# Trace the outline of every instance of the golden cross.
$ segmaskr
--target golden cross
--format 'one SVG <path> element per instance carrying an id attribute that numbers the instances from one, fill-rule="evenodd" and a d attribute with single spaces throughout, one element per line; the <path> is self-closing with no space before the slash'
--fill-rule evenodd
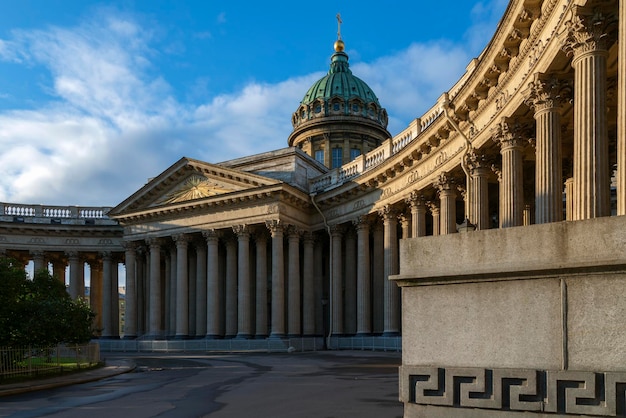
<path id="1" fill-rule="evenodd" d="M 337 33 L 338 39 L 341 39 L 341 24 L 344 22 L 342 22 L 340 14 L 338 13 L 336 16 L 338 23 L 338 31 Z"/>

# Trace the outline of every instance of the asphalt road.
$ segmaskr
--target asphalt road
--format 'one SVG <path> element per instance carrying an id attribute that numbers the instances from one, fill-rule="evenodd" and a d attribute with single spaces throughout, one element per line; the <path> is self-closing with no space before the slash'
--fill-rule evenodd
<path id="1" fill-rule="evenodd" d="M 356 417 L 363 418 L 402 417 L 403 406 L 398 400 L 398 382 L 397 369 L 401 362 L 400 353 L 340 351 L 334 352 L 275 354 L 260 354 L 256 353 L 191 355 L 158 354 L 120 355 L 115 357 L 132 359 L 138 367 L 133 372 L 95 382 L 56 389 L 0 398 L 0 417 L 116 417 L 201 417 L 224 418 L 246 417 L 271 418 L 296 417 L 335 418 Z"/>

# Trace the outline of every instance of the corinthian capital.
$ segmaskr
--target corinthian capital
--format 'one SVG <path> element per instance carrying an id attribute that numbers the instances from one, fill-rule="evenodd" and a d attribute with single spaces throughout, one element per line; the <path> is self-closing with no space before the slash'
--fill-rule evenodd
<path id="1" fill-rule="evenodd" d="M 360 216 L 352 220 L 352 223 L 356 230 L 365 230 L 369 229 L 371 223 L 368 216 Z"/>
<path id="2" fill-rule="evenodd" d="M 416 191 L 412 191 L 409 196 L 405 199 L 405 203 L 411 207 L 411 209 L 415 209 L 421 207 L 425 205 L 425 197 L 420 193 Z"/>
<path id="3" fill-rule="evenodd" d="M 455 188 L 456 180 L 448 173 L 444 172 L 433 182 L 433 186 L 440 192 L 449 190 L 453 190 Z"/>
<path id="4" fill-rule="evenodd" d="M 381 218 L 386 221 L 391 219 L 397 216 L 397 211 L 390 205 L 385 205 L 384 207 L 378 210 L 378 213 Z"/>
<path id="5" fill-rule="evenodd" d="M 491 134 L 492 140 L 500 146 L 502 150 L 509 148 L 521 148 L 530 136 L 529 127 L 509 118 L 504 117 L 495 127 L 491 129 Z"/>
<path id="6" fill-rule="evenodd" d="M 543 110 L 556 109 L 566 102 L 572 99 L 572 88 L 569 82 L 565 80 L 560 80 L 555 77 L 551 77 L 536 73 L 534 79 L 528 84 L 528 89 L 523 92 L 525 99 L 525 103 L 537 113 Z"/>
<path id="7" fill-rule="evenodd" d="M 266 223 L 266 227 L 270 230 L 271 235 L 273 236 L 277 233 L 282 233 L 284 229 L 284 227 L 283 223 L 279 220 L 266 220 L 265 225 Z"/>
<path id="8" fill-rule="evenodd" d="M 570 56 L 575 57 L 587 52 L 596 51 L 606 51 L 608 46 L 609 41 L 612 37 L 612 33 L 615 29 L 616 20 L 612 14 L 608 14 L 604 12 L 599 8 L 592 9 L 588 7 L 574 6 L 572 9 L 572 18 L 565 22 L 565 31 L 560 34 L 563 51 Z"/>
<path id="9" fill-rule="evenodd" d="M 245 236 L 250 234 L 250 228 L 248 225 L 244 224 L 242 225 L 236 225 L 232 227 L 233 232 L 238 236 Z"/>

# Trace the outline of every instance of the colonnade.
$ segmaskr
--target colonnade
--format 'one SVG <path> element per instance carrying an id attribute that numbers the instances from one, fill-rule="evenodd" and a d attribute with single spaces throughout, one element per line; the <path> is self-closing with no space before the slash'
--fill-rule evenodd
<path id="1" fill-rule="evenodd" d="M 3 255 L 13 258 L 25 266 L 31 261 L 33 262 L 33 272 L 52 269 L 52 276 L 65 284 L 67 275 L 69 282 L 66 287 L 72 299 L 82 299 L 90 305 L 96 314 L 94 321 L 94 329 L 97 335 L 103 338 L 112 338 L 120 335 L 120 305 L 118 264 L 124 262 L 123 256 L 120 252 L 108 251 L 95 252 L 91 251 L 70 250 L 65 252 L 40 250 L 40 249 L 28 251 L 20 250 L 13 250 L 9 248 L 2 251 Z M 86 266 L 88 266 L 90 280 L 89 293 L 86 292 L 85 277 Z"/>
<path id="2" fill-rule="evenodd" d="M 357 335 L 400 335 L 399 289 L 384 278 L 398 272 L 398 250 L 397 213 L 388 208 L 378 215 L 363 216 L 332 228 L 329 236 L 322 231 L 309 232 L 277 220 L 267 221 L 265 225 L 236 225 L 229 229 L 213 230 L 125 242 L 126 280 L 125 338 L 174 339 L 201 338 L 273 338 L 332 335 L 336 336 Z"/>

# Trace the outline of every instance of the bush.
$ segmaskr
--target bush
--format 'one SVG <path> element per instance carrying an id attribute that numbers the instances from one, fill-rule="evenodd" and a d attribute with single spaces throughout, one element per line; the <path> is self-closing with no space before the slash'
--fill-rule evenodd
<path id="1" fill-rule="evenodd" d="M 53 277 L 45 270 L 36 272 L 31 281 L 22 266 L 14 260 L 0 257 L 0 346 L 49 346 L 63 343 L 78 344 L 88 342 L 92 336 L 92 324 L 95 313 L 81 300 L 72 300 L 66 290 L 65 285 Z"/>

